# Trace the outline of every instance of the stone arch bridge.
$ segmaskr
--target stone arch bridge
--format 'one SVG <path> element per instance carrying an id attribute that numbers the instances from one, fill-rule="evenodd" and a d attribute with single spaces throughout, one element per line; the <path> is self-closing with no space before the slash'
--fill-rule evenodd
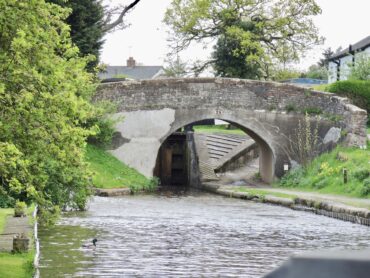
<path id="1" fill-rule="evenodd" d="M 317 149 L 322 152 L 331 148 L 340 141 L 348 145 L 361 146 L 366 145 L 366 130 L 365 126 L 367 115 L 365 111 L 351 104 L 347 98 L 280 83 L 234 79 L 214 78 L 192 78 L 190 79 L 166 79 L 120 82 L 104 84 L 99 86 L 95 101 L 108 100 L 117 104 L 118 110 L 114 116 L 118 120 L 116 126 L 117 132 L 112 146 L 111 151 L 117 158 L 149 177 L 153 175 L 159 148 L 166 139 L 178 129 L 194 122 L 206 119 L 222 119 L 240 127 L 258 143 L 260 151 L 260 173 L 264 181 L 270 182 L 284 174 L 284 163 L 292 164 L 298 160 L 297 154 L 292 147 L 296 142 L 298 125 L 305 120 L 305 111 L 311 112 L 310 121 L 314 127 L 316 123 L 319 137 Z"/>

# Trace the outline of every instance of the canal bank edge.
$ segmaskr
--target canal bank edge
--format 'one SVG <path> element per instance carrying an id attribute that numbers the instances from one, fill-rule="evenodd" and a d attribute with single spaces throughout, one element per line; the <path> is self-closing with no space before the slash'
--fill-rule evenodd
<path id="1" fill-rule="evenodd" d="M 95 196 L 104 197 L 112 197 L 125 196 L 129 195 L 134 194 L 134 190 L 133 192 L 130 188 L 117 188 L 105 189 L 99 188 L 95 188 L 93 189 L 93 193 Z"/>
<path id="2" fill-rule="evenodd" d="M 297 210 L 311 212 L 316 214 L 354 223 L 363 225 L 370 226 L 370 210 L 363 208 L 358 208 L 336 203 L 331 203 L 318 199 L 303 197 L 279 197 L 271 195 L 256 194 L 248 192 L 237 192 L 219 185 L 210 183 L 204 183 L 200 186 L 203 190 L 220 195 L 232 198 L 247 200 L 281 206 Z"/>

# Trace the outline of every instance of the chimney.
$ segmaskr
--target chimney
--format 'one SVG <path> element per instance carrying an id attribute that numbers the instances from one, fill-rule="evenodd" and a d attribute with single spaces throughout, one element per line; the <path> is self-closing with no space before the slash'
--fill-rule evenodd
<path id="1" fill-rule="evenodd" d="M 129 57 L 129 59 L 127 61 L 127 67 L 135 68 L 134 67 L 136 66 L 136 62 L 133 57 Z"/>

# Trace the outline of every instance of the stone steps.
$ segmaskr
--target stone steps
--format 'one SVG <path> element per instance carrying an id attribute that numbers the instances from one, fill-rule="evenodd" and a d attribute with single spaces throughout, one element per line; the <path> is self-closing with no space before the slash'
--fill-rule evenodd
<path id="1" fill-rule="evenodd" d="M 208 134 L 197 133 L 195 136 L 195 141 L 199 162 L 199 166 L 201 175 L 201 179 L 203 182 L 208 181 L 215 181 L 220 180 L 215 173 L 215 170 L 220 168 L 226 163 L 232 159 L 241 152 L 245 150 L 255 144 L 255 143 L 249 136 L 245 135 L 240 135 Z"/>

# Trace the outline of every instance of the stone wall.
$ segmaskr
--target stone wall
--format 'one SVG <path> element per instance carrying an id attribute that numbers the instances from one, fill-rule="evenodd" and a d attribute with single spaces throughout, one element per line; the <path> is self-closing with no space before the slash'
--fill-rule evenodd
<path id="1" fill-rule="evenodd" d="M 181 107 L 191 108 L 195 109 L 200 108 L 212 108 L 237 109 L 239 108 L 251 110 L 275 110 L 285 112 L 287 106 L 292 105 L 298 110 L 302 110 L 306 108 L 318 108 L 327 113 L 332 113 L 342 115 L 345 110 L 346 100 L 335 96 L 329 93 L 316 92 L 286 84 L 248 80 L 232 79 L 198 78 L 200 79 L 168 79 L 135 81 L 123 83 L 115 83 L 105 84 L 100 87 L 100 94 L 95 98 L 100 99 L 108 99 L 120 104 L 119 107 L 120 112 L 137 111 L 139 107 L 142 110 L 157 110 L 167 108 L 177 109 Z"/>

